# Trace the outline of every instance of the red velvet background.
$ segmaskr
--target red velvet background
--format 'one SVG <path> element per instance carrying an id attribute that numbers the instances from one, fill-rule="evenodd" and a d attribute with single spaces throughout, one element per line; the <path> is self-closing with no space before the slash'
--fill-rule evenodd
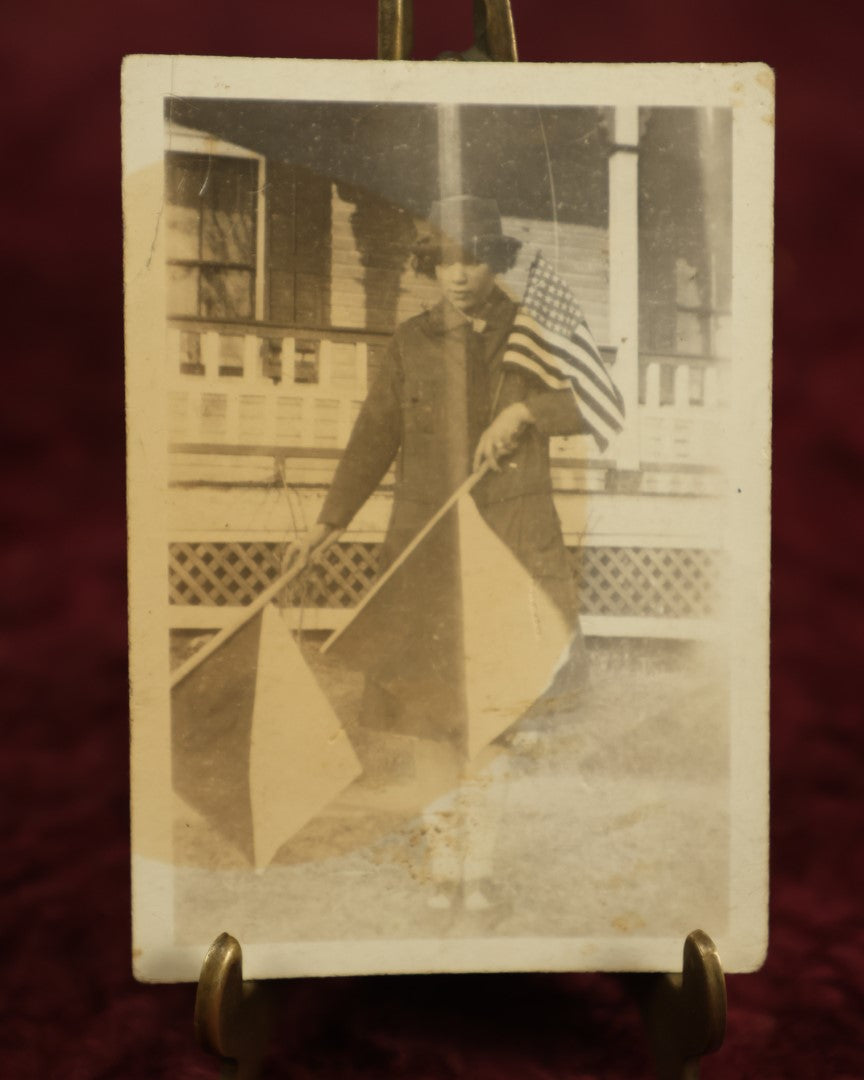
<path id="1" fill-rule="evenodd" d="M 375 49 L 375 0 L 334 0 L 316 5 L 145 0 L 123 4 L 13 0 L 3 8 L 0 54 L 0 196 L 4 207 L 1 438 L 6 469 L 2 569 L 4 727 L 0 803 L 5 813 L 0 930 L 3 975 L 0 1074 L 12 1077 L 209 1077 L 217 1070 L 192 1044 L 193 987 L 140 987 L 130 979 L 128 853 L 121 247 L 119 145 L 119 66 L 123 53 L 144 52 L 370 57 Z M 860 3 L 741 0 L 627 0 L 599 5 L 512 0 L 523 60 L 765 60 L 778 74 L 774 548 L 772 931 L 768 964 L 759 974 L 729 978 L 730 1020 L 726 1046 L 703 1066 L 704 1077 L 864 1077 L 864 960 L 857 902 L 862 887 L 860 765 L 862 715 L 858 649 L 864 630 L 861 491 L 864 433 L 859 418 L 864 391 L 859 284 L 864 237 Z M 289 987 L 279 1073 L 301 1078 L 620 1078 L 649 1075 L 637 1017 L 615 980 L 598 975 L 306 981 Z M 467 46 L 470 36 L 469 0 L 417 0 L 418 57 Z"/>

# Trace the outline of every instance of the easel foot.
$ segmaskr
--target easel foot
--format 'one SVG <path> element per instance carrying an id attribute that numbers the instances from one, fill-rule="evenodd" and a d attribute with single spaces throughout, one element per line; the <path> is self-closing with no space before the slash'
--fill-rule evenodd
<path id="1" fill-rule="evenodd" d="M 698 1080 L 700 1059 L 722 1046 L 726 1023 L 726 998 L 725 979 L 717 951 L 708 935 L 698 930 L 691 933 L 684 943 L 682 973 L 632 977 L 640 1003 L 654 1060 L 656 1080 Z M 269 985 L 242 981 L 242 949 L 235 938 L 223 933 L 211 946 L 204 961 L 198 985 L 194 1020 L 197 1039 L 204 1050 L 221 1058 L 221 1080 L 258 1080 L 267 1051 L 270 1027 Z"/>
<path id="2" fill-rule="evenodd" d="M 642 983 L 640 996 L 643 1015 L 653 1056 L 657 1080 L 698 1080 L 700 1058 L 719 1049 L 724 1039 L 726 1023 L 726 991 L 724 974 L 716 948 L 709 936 L 699 929 L 689 934 L 684 944 L 682 974 L 649 976 L 649 983 Z"/>
<path id="3" fill-rule="evenodd" d="M 242 981 L 242 950 L 236 939 L 224 932 L 216 939 L 206 955 L 199 979 L 195 1006 L 194 1023 L 196 1038 L 204 1050 L 221 1058 L 220 1080 L 258 1080 L 267 1051 L 270 1025 L 270 1010 L 266 990 L 262 984 Z"/>

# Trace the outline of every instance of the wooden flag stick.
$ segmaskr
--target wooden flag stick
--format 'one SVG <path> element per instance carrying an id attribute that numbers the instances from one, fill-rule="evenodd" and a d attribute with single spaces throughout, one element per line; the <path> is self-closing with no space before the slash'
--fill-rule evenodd
<path id="1" fill-rule="evenodd" d="M 312 551 L 306 563 L 290 569 L 280 576 L 247 606 L 243 608 L 242 614 L 235 623 L 222 629 L 203 647 L 172 673 L 170 685 L 173 689 L 204 661 L 253 618 L 273 599 L 311 565 L 314 557 L 322 553 L 337 540 L 340 532 L 332 534 Z"/>
<path id="2" fill-rule="evenodd" d="M 427 523 L 408 544 L 352 612 L 350 619 L 327 639 L 321 647 L 321 653 L 326 653 L 358 616 L 366 606 L 420 544 L 462 496 L 471 491 L 492 466 L 487 461 L 476 471 L 463 481 Z"/>

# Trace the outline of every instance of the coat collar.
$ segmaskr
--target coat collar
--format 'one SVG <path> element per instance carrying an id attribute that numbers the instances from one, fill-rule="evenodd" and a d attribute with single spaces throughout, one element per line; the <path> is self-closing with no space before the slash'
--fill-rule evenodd
<path id="1" fill-rule="evenodd" d="M 476 313 L 475 318 L 484 320 L 486 330 L 494 331 L 508 325 L 512 320 L 516 305 L 497 284 L 482 308 Z M 444 298 L 428 311 L 431 330 L 437 334 L 442 334 L 471 324 L 473 320 L 458 310 Z"/>

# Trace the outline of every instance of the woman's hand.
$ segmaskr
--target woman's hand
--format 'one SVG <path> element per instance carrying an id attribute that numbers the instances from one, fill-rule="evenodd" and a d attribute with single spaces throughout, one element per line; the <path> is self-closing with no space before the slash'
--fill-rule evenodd
<path id="1" fill-rule="evenodd" d="M 492 422 L 479 439 L 473 461 L 473 472 L 485 466 L 500 471 L 502 459 L 515 450 L 522 432 L 532 421 L 530 410 L 523 402 L 516 402 L 505 408 Z"/>
<path id="2" fill-rule="evenodd" d="M 283 553 L 282 562 L 282 574 L 286 573 L 293 569 L 299 571 L 306 567 L 315 551 L 326 543 L 333 535 L 342 532 L 335 527 L 324 523 L 317 523 L 311 530 L 287 544 Z"/>

